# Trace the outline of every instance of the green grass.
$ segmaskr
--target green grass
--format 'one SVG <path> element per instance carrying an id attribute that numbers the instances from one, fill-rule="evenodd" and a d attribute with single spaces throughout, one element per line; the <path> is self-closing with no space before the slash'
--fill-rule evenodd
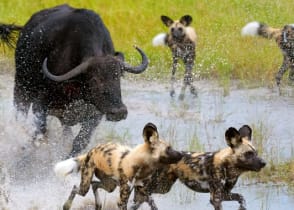
<path id="1" fill-rule="evenodd" d="M 286 184 L 288 186 L 288 190 L 294 193 L 294 159 L 279 163 L 274 163 L 273 161 L 269 162 L 267 162 L 267 166 L 257 173 L 253 172 L 247 173 L 243 175 L 243 178 L 248 178 L 246 179 L 254 180 L 254 182 L 263 183 L 270 183 L 280 185 Z"/>
<path id="2" fill-rule="evenodd" d="M 125 52 L 127 60 L 132 63 L 136 63 L 139 57 L 132 46 L 136 44 L 145 50 L 150 60 L 150 68 L 142 77 L 169 77 L 170 72 L 169 67 L 171 63 L 171 56 L 169 50 L 164 47 L 152 47 L 151 42 L 152 38 L 158 33 L 167 31 L 166 27 L 160 22 L 160 15 L 164 14 L 173 18 L 177 19 L 185 14 L 190 14 L 193 18 L 192 26 L 194 26 L 198 35 L 198 39 L 196 65 L 194 71 L 201 78 L 215 78 L 220 80 L 222 84 L 226 85 L 231 79 L 237 79 L 249 81 L 258 81 L 262 84 L 268 84 L 273 82 L 273 75 L 278 69 L 282 61 L 282 56 L 275 42 L 259 38 L 245 37 L 241 37 L 240 30 L 247 22 L 255 20 L 261 21 L 275 27 L 282 27 L 284 24 L 293 22 L 292 12 L 294 5 L 294 1 L 282 0 L 266 0 L 262 1 L 248 0 L 202 0 L 198 1 L 192 0 L 164 0 L 160 1 L 150 0 L 135 1 L 133 0 L 97 1 L 85 0 L 68 1 L 72 6 L 89 8 L 94 10 L 100 14 L 111 33 L 116 49 Z M 60 4 L 64 2 L 60 0 L 42 0 L 38 1 L 28 0 L 2 0 L 0 3 L 0 22 L 10 23 L 23 24 L 29 19 L 32 14 L 39 10 Z M 177 77 L 181 77 L 182 71 Z"/>

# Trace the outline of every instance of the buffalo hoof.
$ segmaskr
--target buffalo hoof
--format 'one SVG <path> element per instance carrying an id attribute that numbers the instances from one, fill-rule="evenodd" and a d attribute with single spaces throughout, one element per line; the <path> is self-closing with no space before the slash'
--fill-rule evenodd
<path id="1" fill-rule="evenodd" d="M 47 134 L 38 134 L 33 137 L 33 141 L 32 142 L 33 146 L 38 147 L 43 144 L 48 145 L 48 138 Z"/>

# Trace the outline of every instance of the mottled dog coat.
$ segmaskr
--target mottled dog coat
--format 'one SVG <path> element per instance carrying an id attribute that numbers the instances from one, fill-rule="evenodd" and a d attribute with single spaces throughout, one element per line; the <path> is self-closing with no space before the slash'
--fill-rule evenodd
<path id="1" fill-rule="evenodd" d="M 251 128 L 245 125 L 239 129 L 239 131 L 232 127 L 227 130 L 225 134 L 226 140 L 229 147 L 220 150 L 215 152 L 196 153 L 194 152 L 186 152 L 182 160 L 177 163 L 158 169 L 153 175 L 151 179 L 146 181 L 143 187 L 139 186 L 135 188 L 134 204 L 132 207 L 133 210 L 138 208 L 143 202 L 148 202 L 152 210 L 158 210 L 151 196 L 152 193 L 158 193 L 163 194 L 169 192 L 172 186 L 176 181 L 178 179 L 190 189 L 199 192 L 210 193 L 210 201 L 215 210 L 219 210 L 222 209 L 221 201 L 238 201 L 240 205 L 240 209 L 246 209 L 245 200 L 241 194 L 231 192 L 239 177 L 243 173 L 247 171 L 258 171 L 266 165 L 265 161 L 259 157 L 256 150 L 251 142 Z"/>
<path id="2" fill-rule="evenodd" d="M 64 210 L 70 209 L 73 200 L 76 194 L 84 196 L 88 193 L 91 184 L 95 196 L 96 210 L 100 210 L 102 208 L 98 192 L 98 188 L 102 188 L 109 192 L 115 191 L 116 186 L 120 186 L 120 200 L 117 204 L 121 210 L 126 210 L 129 197 L 133 187 L 140 185 L 144 182 L 144 179 L 149 179 L 155 169 L 160 166 L 178 162 L 183 157 L 181 152 L 178 152 L 172 149 L 170 145 L 160 139 L 155 124 L 149 123 L 143 128 L 143 135 L 145 142 L 132 149 L 132 148 L 115 143 L 108 143 L 99 145 L 92 149 L 86 154 L 57 163 L 54 170 L 56 174 L 65 176 L 75 171 L 81 170 L 81 182 L 79 187 L 74 186 L 70 195 L 63 207 Z M 99 180 L 100 181 L 92 181 L 94 173 Z"/>
<path id="3" fill-rule="evenodd" d="M 242 28 L 242 35 L 260 36 L 266 38 L 271 39 L 275 39 L 275 40 L 282 52 L 283 56 L 283 62 L 278 72 L 277 72 L 275 77 L 277 85 L 279 86 L 284 73 L 285 73 L 288 68 L 290 68 L 289 75 L 289 81 L 294 82 L 294 24 L 285 25 L 283 28 L 274 28 L 262 23 L 258 22 L 251 22 L 247 24 Z"/>
<path id="4" fill-rule="evenodd" d="M 161 16 L 162 21 L 169 29 L 169 33 L 163 33 L 159 34 L 153 38 L 153 46 L 161 45 L 165 45 L 169 47 L 172 53 L 173 62 L 172 67 L 171 86 L 170 95 L 173 96 L 175 95 L 174 85 L 175 79 L 175 74 L 178 64 L 179 59 L 183 59 L 182 60 L 185 66 L 185 71 L 184 82 L 179 98 L 182 99 L 184 98 L 185 90 L 188 85 L 190 86 L 190 90 L 192 94 L 197 95 L 196 90 L 192 83 L 193 82 L 192 71 L 194 65 L 196 54 L 196 40 L 197 38 L 195 30 L 190 25 L 192 21 L 192 17 L 190 15 L 186 15 L 175 21 L 170 18 L 166 16 Z"/>

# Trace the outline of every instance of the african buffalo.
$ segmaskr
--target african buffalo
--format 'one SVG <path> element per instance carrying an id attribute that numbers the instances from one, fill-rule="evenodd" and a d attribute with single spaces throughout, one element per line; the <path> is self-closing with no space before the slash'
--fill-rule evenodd
<path id="1" fill-rule="evenodd" d="M 43 137 L 46 132 L 46 116 L 51 115 L 56 116 L 65 128 L 81 123 L 80 131 L 73 141 L 73 146 L 70 156 L 74 156 L 86 147 L 93 131 L 99 123 L 104 113 L 107 120 L 118 121 L 127 118 L 127 108 L 123 103 L 121 97 L 120 78 L 124 71 L 137 74 L 141 73 L 148 67 L 148 59 L 142 50 L 136 47 L 142 58 L 142 63 L 137 66 L 131 66 L 124 62 L 123 54 L 115 51 L 110 34 L 99 15 L 90 10 L 73 8 L 68 5 L 61 5 L 51 8 L 42 10 L 34 14 L 28 22 L 23 26 L 0 24 L 0 39 L 11 45 L 14 32 L 20 31 L 19 37 L 16 43 L 15 56 L 15 66 L 16 64 L 14 95 L 14 101 L 17 111 L 27 115 L 31 105 L 35 119 L 36 131 L 34 136 L 35 140 L 39 136 Z"/>

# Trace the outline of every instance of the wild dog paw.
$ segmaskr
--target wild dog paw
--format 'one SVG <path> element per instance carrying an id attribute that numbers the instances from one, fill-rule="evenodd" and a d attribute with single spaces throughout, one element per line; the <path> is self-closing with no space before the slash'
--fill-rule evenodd
<path id="1" fill-rule="evenodd" d="M 190 91 L 193 96 L 196 97 L 198 96 L 198 93 L 195 87 L 193 86 L 191 86 Z"/>
<path id="2" fill-rule="evenodd" d="M 182 92 L 179 96 L 179 100 L 183 100 L 185 96 L 184 92 L 183 94 Z"/>
<path id="3" fill-rule="evenodd" d="M 173 97 L 175 96 L 175 90 L 171 90 L 170 92 L 170 96 Z"/>

